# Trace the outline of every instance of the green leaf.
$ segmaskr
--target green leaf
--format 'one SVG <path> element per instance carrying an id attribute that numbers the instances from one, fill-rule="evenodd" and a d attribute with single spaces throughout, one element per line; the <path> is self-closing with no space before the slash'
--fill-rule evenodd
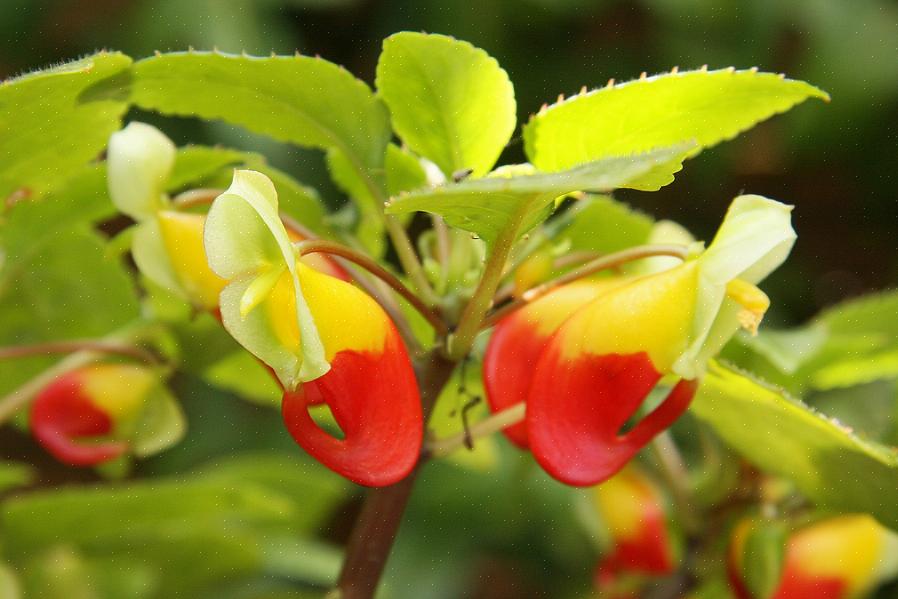
<path id="1" fill-rule="evenodd" d="M 570 219 L 570 224 L 560 232 L 559 237 L 573 250 L 598 252 L 602 254 L 611 253 L 648 242 L 655 221 L 645 214 L 609 197 L 592 195 L 571 206 L 569 215 L 565 214 L 562 218 Z"/>
<path id="2" fill-rule="evenodd" d="M 813 388 L 820 390 L 849 387 L 879 380 L 898 378 L 898 349 L 861 357 L 847 357 L 817 370 L 811 378 L 811 384 Z"/>
<path id="3" fill-rule="evenodd" d="M 88 224 L 93 224 L 113 216 L 116 212 L 108 197 L 105 164 L 83 165 L 63 184 L 42 197 L 34 200 L 16 202 L 0 220 L 0 243 L 8 261 L 13 262 L 33 251 L 36 244 L 48 238 Z"/>
<path id="4" fill-rule="evenodd" d="M 139 307 L 132 281 L 120 262 L 106 257 L 102 240 L 84 227 L 76 227 L 66 232 L 58 232 L 46 239 L 38 239 L 26 252 L 4 265 L 0 273 L 0 344 L 15 344 L 76 338 L 100 337 L 139 317 Z M 52 364 L 54 358 L 39 358 L 0 361 L 0 393 L 11 390 L 23 381 Z"/>
<path id="5" fill-rule="evenodd" d="M 728 139 L 758 123 L 809 98 L 830 99 L 826 93 L 804 82 L 785 79 L 775 74 L 725 69 L 708 72 L 704 70 L 664 74 L 583 93 L 544 108 L 524 128 L 525 150 L 531 162 L 542 170 L 555 171 L 608 156 L 626 155 L 689 140 L 699 143 L 694 153 Z"/>
<path id="6" fill-rule="evenodd" d="M 691 406 L 692 413 L 713 428 L 720 437 L 748 460 L 765 471 L 791 479 L 802 492 L 823 507 L 841 511 L 869 513 L 891 528 L 898 528 L 898 513 L 893 508 L 898 502 L 898 456 L 893 449 L 861 439 L 844 426 L 815 412 L 806 405 L 729 368 L 712 363 Z"/>
<path id="7" fill-rule="evenodd" d="M 247 351 L 240 349 L 213 364 L 202 373 L 203 378 L 212 385 L 233 392 L 241 397 L 279 410 L 283 392 L 269 372 L 260 362 Z"/>
<path id="8" fill-rule="evenodd" d="M 379 94 L 390 109 L 394 128 L 408 147 L 436 163 L 447 177 L 458 170 L 471 168 L 475 176 L 482 176 L 490 170 L 515 129 L 516 109 L 513 87 L 505 71 L 485 52 L 467 43 L 446 36 L 411 32 L 401 32 L 386 38 L 378 64 L 376 83 Z"/>
<path id="9" fill-rule="evenodd" d="M 173 192 L 202 185 L 208 180 L 229 167 L 234 167 L 245 164 L 250 161 L 259 161 L 264 162 L 264 158 L 255 154 L 227 148 L 203 146 L 199 145 L 188 145 L 178 149 L 173 169 L 166 183 L 166 191 Z M 227 171 L 228 181 L 232 172 Z"/>
<path id="10" fill-rule="evenodd" d="M 106 145 L 109 135 L 119 127 L 121 117 L 127 107 L 123 92 L 128 79 L 129 57 L 119 53 L 101 52 L 77 61 L 0 82 L 0 178 L 0 198 L 5 198 L 19 190 L 26 195 L 39 196 L 55 187 L 100 153 Z"/>
<path id="11" fill-rule="evenodd" d="M 199 542 L 210 530 L 223 534 L 249 534 L 249 538 L 276 537 L 315 529 L 335 506 L 349 485 L 310 462 L 302 462 L 282 454 L 266 452 L 239 455 L 191 474 L 183 479 L 159 479 L 114 486 L 72 487 L 42 491 L 11 498 L 0 507 L 0 532 L 10 556 L 17 559 L 36 554 L 58 543 L 70 545 L 95 555 L 139 550 L 145 541 L 172 550 L 179 542 L 192 539 Z M 202 547 L 193 547 L 192 552 L 204 553 Z"/>
<path id="12" fill-rule="evenodd" d="M 416 211 L 425 211 L 440 215 L 452 226 L 472 232 L 491 244 L 506 227 L 514 227 L 519 237 L 550 215 L 555 198 L 574 191 L 609 191 L 616 188 L 629 186 L 631 182 L 639 180 L 658 166 L 681 160 L 692 146 L 685 144 L 651 151 L 636 156 L 607 158 L 558 173 L 538 173 L 528 176 L 506 177 L 489 177 L 412 192 L 393 199 L 387 204 L 387 214 L 401 214 Z"/>
<path id="13" fill-rule="evenodd" d="M 210 53 L 189 52 L 164 54 L 142 60 L 135 64 L 132 99 L 138 106 L 168 114 L 224 120 L 278 140 L 342 153 L 371 186 L 379 186 L 390 131 L 387 110 L 367 86 L 344 69 L 323 59 L 303 56 L 279 56 L 261 58 Z"/>
<path id="14" fill-rule="evenodd" d="M 863 333 L 874 333 L 885 342 L 894 342 L 898 337 L 898 290 L 887 290 L 844 302 L 824 311 L 816 320 L 825 324 L 833 335 L 857 335 Z"/>

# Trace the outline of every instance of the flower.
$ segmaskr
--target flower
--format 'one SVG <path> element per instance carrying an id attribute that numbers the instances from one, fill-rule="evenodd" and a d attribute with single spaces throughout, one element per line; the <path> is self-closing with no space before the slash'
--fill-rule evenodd
<path id="1" fill-rule="evenodd" d="M 112 460 L 129 452 L 139 456 L 152 455 L 176 443 L 184 434 L 184 418 L 179 406 L 165 389 L 156 373 L 145 367 L 127 364 L 99 364 L 84 367 L 62 374 L 38 393 L 30 410 L 30 426 L 35 439 L 59 461 L 76 466 L 91 466 Z"/>
<path id="2" fill-rule="evenodd" d="M 227 282 L 209 268 L 203 242 L 206 215 L 177 210 L 165 190 L 169 183 L 176 159 L 175 144 L 159 130 L 142 122 L 132 122 L 109 138 L 107 158 L 108 186 L 111 199 L 118 209 L 137 221 L 131 252 L 140 271 L 154 283 L 188 300 L 198 308 L 213 311 L 218 308 L 219 296 Z M 341 278 L 348 278 L 345 271 L 328 258 L 313 255 L 303 258 L 305 262 Z M 290 240 L 299 241 L 302 237 L 291 231 Z"/>
<path id="3" fill-rule="evenodd" d="M 213 310 L 217 307 L 219 293 L 226 283 L 209 269 L 203 248 L 204 215 L 175 211 L 165 190 L 175 163 L 176 151 L 175 144 L 158 129 L 140 122 L 132 122 L 109 138 L 107 158 L 108 186 L 111 199 L 118 209 L 137 221 L 132 246 L 132 254 L 139 269 L 151 281 L 187 299 L 202 309 Z"/>
<path id="4" fill-rule="evenodd" d="M 667 520 L 667 513 L 665 500 L 659 488 L 642 470 L 632 464 L 594 489 L 592 495 L 596 506 L 610 538 L 611 544 L 610 550 L 598 563 L 596 571 L 596 584 L 601 589 L 607 587 L 622 575 L 637 575 L 662 576 L 673 572 L 678 561 L 679 547 Z"/>
<path id="5" fill-rule="evenodd" d="M 688 406 L 707 363 L 741 327 L 755 331 L 770 301 L 755 285 L 785 260 L 796 238 L 790 224 L 791 207 L 755 195 L 735 198 L 712 244 L 680 265 L 647 275 L 580 282 L 559 289 L 505 319 L 496 327 L 484 360 L 485 387 L 493 410 L 526 400 L 526 428 L 511 432 L 519 444 L 528 443 L 538 462 L 556 479 L 572 485 L 594 485 L 612 476 L 656 434 L 671 425 Z M 625 433 L 620 433 L 661 379 L 669 375 L 680 379 L 659 406 Z"/>
<path id="6" fill-rule="evenodd" d="M 847 599 L 863 595 L 882 582 L 898 574 L 898 537 L 866 514 L 848 514 L 820 520 L 793 532 L 786 541 L 784 558 L 778 580 L 770 581 L 771 590 L 765 596 L 770 599 L 795 599 L 811 597 L 818 599 Z M 756 527 L 752 520 L 744 520 L 734 530 L 728 557 L 728 567 L 731 584 L 739 599 L 751 599 L 755 596 L 747 586 L 745 568 L 751 556 L 746 553 L 748 537 Z"/>
<path id="7" fill-rule="evenodd" d="M 220 297 L 221 322 L 236 340 L 273 370 L 285 390 L 282 406 L 286 426 L 298 444 L 327 467 L 360 484 L 375 486 L 391 484 L 406 476 L 417 462 L 423 435 L 423 420 L 417 384 L 409 357 L 392 321 L 375 301 L 353 285 L 301 262 L 278 214 L 277 193 L 271 181 L 259 172 L 237 169 L 231 187 L 216 199 L 207 216 L 205 245 L 212 270 L 228 282 Z M 309 407 L 326 403 L 345 436 L 340 440 L 321 429 L 311 417 Z"/>

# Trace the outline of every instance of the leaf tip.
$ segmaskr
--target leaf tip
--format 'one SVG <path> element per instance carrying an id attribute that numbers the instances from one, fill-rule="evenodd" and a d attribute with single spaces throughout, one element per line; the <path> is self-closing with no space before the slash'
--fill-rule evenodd
<path id="1" fill-rule="evenodd" d="M 647 79 L 647 73 L 646 71 L 642 71 L 639 76 L 639 80 L 643 81 Z"/>
<path id="2" fill-rule="evenodd" d="M 615 83 L 615 79 L 614 78 L 610 78 L 607 83 L 605 87 L 607 88 L 605 89 L 610 89 L 614 87 Z"/>
<path id="3" fill-rule="evenodd" d="M 706 64 L 704 64 L 700 67 L 699 71 L 703 73 L 707 73 L 708 71 L 708 65 Z"/>
<path id="4" fill-rule="evenodd" d="M 671 75 L 675 75 L 678 74 L 679 70 L 679 67 L 677 66 L 673 66 L 670 72 Z"/>

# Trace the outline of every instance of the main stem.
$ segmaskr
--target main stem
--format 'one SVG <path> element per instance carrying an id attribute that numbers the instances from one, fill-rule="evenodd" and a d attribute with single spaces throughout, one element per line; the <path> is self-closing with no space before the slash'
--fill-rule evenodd
<path id="1" fill-rule="evenodd" d="M 418 463 L 413 472 L 400 482 L 390 486 L 369 490 L 354 526 L 348 543 L 342 569 L 335 589 L 327 598 L 332 599 L 371 599 L 375 593 L 386 564 L 422 463 Z M 455 364 L 435 351 L 430 353 L 421 370 L 419 377 L 425 423 L 439 394 L 451 376 Z"/>

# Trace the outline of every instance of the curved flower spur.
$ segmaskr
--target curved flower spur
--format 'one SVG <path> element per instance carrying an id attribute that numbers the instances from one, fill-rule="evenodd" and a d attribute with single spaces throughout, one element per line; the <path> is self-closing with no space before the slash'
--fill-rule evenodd
<path id="1" fill-rule="evenodd" d="M 671 425 L 689 405 L 706 365 L 741 326 L 755 331 L 770 301 L 755 285 L 784 261 L 796 239 L 790 223 L 791 207 L 759 196 L 739 196 L 733 202 L 715 238 L 707 250 L 668 270 L 632 279 L 608 279 L 575 283 L 553 292 L 500 323 L 487 355 L 485 371 L 487 392 L 504 389 L 502 399 L 490 399 L 494 409 L 527 400 L 526 438 L 518 428 L 518 444 L 528 442 L 538 462 L 555 478 L 572 485 L 592 485 L 611 477 L 657 434 Z M 637 413 L 660 380 L 667 375 L 680 379 L 659 406 L 623 434 L 621 430 Z M 512 363 L 501 356 L 515 347 L 514 360 L 529 367 L 509 370 L 496 364 Z M 528 361 L 519 359 L 525 348 Z"/>
<path id="2" fill-rule="evenodd" d="M 417 462 L 423 435 L 423 420 L 418 389 L 411 362 L 397 330 L 382 308 L 370 297 L 351 284 L 317 270 L 300 261 L 278 214 L 277 193 L 271 181 L 260 172 L 237 170 L 230 188 L 216 199 L 209 212 L 205 229 L 205 244 L 211 269 L 228 282 L 220 296 L 220 308 L 223 325 L 240 344 L 271 368 L 285 389 L 282 410 L 287 428 L 298 444 L 323 464 L 360 485 L 379 486 L 392 484 L 405 477 Z M 318 426 L 309 413 L 310 406 L 326 403 L 345 436 L 339 440 Z"/>

